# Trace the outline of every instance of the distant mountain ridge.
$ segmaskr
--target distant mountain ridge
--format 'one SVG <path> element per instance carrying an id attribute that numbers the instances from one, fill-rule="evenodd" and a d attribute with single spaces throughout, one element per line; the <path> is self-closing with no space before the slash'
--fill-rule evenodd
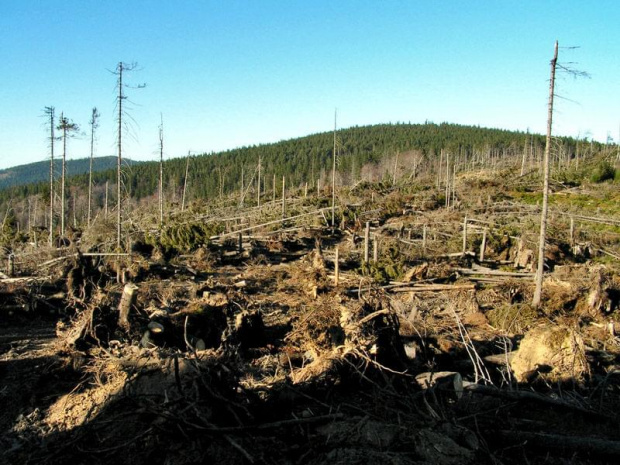
<path id="1" fill-rule="evenodd" d="M 50 164 L 49 160 L 22 165 L 0 170 L 0 189 L 45 181 L 49 181 Z M 68 177 L 76 175 L 85 174 L 89 172 L 90 158 L 82 158 L 84 159 L 67 160 L 66 164 L 67 174 Z M 115 156 L 105 156 L 93 158 L 93 171 L 98 172 L 108 170 L 116 167 L 117 159 Z M 62 168 L 61 164 L 62 160 L 59 158 L 54 161 L 54 168 L 55 176 L 60 176 Z M 138 163 L 129 159 L 122 159 L 125 165 L 134 165 Z"/>

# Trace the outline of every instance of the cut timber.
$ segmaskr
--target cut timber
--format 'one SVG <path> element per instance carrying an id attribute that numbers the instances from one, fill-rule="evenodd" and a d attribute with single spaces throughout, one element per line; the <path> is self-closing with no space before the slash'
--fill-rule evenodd
<path id="1" fill-rule="evenodd" d="M 416 375 L 415 379 L 417 384 L 424 390 L 437 386 L 438 388 L 448 390 L 455 392 L 458 398 L 462 397 L 463 389 L 463 379 L 459 372 L 441 371 L 443 372 L 426 372 Z"/>
<path id="2" fill-rule="evenodd" d="M 135 284 L 131 283 L 127 283 L 124 287 L 121 299 L 119 306 L 119 314 L 118 325 L 125 330 L 129 330 L 129 322 L 128 318 L 131 308 L 135 302 L 136 298 L 136 292 L 138 288 Z"/>
<path id="3" fill-rule="evenodd" d="M 220 239 L 233 235 L 237 235 L 240 233 L 257 229 L 275 224 L 280 223 L 303 217 L 308 216 L 323 214 L 325 210 L 330 210 L 328 208 L 321 209 L 305 213 L 277 220 L 275 220 L 260 224 L 233 231 L 219 235 L 215 235 L 210 237 L 211 242 L 212 241 Z"/>
<path id="4" fill-rule="evenodd" d="M 535 275 L 535 273 L 521 272 L 511 272 L 496 270 L 481 267 L 473 269 L 461 268 L 457 269 L 458 272 L 465 275 L 497 276 L 505 277 L 522 278 L 533 278 Z"/>
<path id="5" fill-rule="evenodd" d="M 465 284 L 443 284 L 415 285 L 407 287 L 399 287 L 391 289 L 391 292 L 436 292 L 440 291 L 461 290 L 468 290 L 475 289 L 476 285 L 472 283 Z"/>

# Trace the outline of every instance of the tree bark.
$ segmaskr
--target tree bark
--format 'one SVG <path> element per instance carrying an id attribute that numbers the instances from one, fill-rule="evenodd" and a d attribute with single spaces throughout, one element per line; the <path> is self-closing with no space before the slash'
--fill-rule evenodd
<path id="1" fill-rule="evenodd" d="M 552 126 L 553 112 L 554 90 L 555 76 L 558 53 L 558 42 L 555 41 L 554 55 L 550 65 L 551 69 L 550 85 L 549 92 L 547 130 L 544 156 L 543 193 L 543 200 L 541 216 L 541 221 L 538 256 L 538 262 L 536 278 L 536 285 L 532 303 L 533 307 L 539 307 L 541 302 L 544 267 L 544 259 L 548 208 L 549 186 L 549 166 Z"/>

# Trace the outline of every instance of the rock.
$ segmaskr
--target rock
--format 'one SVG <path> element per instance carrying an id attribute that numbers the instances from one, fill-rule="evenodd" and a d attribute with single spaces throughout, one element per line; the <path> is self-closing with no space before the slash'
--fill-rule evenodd
<path id="1" fill-rule="evenodd" d="M 151 321 L 148 325 L 148 329 L 154 334 L 160 334 L 164 332 L 164 326 L 161 324 L 155 321 Z"/>
<path id="2" fill-rule="evenodd" d="M 567 327 L 559 326 L 539 326 L 528 331 L 521 342 L 519 348 L 509 364 L 518 382 L 530 382 L 533 378 L 542 373 L 552 381 L 565 381 L 571 379 L 579 379 L 586 373 L 588 368 L 585 356 L 584 342 L 579 334 Z"/>

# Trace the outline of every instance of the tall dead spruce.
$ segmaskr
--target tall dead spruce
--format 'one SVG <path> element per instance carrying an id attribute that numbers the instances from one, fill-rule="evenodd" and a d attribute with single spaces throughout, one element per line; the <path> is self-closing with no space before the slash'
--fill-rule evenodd
<path id="1" fill-rule="evenodd" d="M 161 116 L 161 121 L 159 129 L 160 154 L 159 175 L 158 195 L 159 207 L 159 224 L 160 230 L 163 226 L 163 206 L 164 202 L 163 197 L 163 147 L 164 140 L 163 125 L 163 115 L 159 115 Z"/>
<path id="2" fill-rule="evenodd" d="M 50 248 L 53 244 L 53 227 L 54 223 L 53 219 L 54 211 L 54 140 L 55 142 L 54 126 L 55 108 L 51 106 L 49 107 L 45 107 L 44 112 L 44 116 L 49 117 L 50 133 L 49 139 L 50 149 L 50 200 L 49 223 L 49 242 Z"/>
<path id="3" fill-rule="evenodd" d="M 93 173 L 94 146 L 95 138 L 95 132 L 98 127 L 98 121 L 100 114 L 95 106 L 92 110 L 91 118 L 89 124 L 91 128 L 90 149 L 89 177 L 88 192 L 88 211 L 87 224 L 89 227 L 91 223 L 92 213 L 92 191 L 93 183 L 92 179 Z"/>
<path id="4" fill-rule="evenodd" d="M 116 69 L 113 73 L 118 76 L 117 83 L 118 90 L 117 101 L 117 150 L 118 154 L 117 159 L 117 248 L 121 252 L 122 240 L 122 140 L 123 130 L 127 128 L 126 118 L 123 116 L 128 116 L 125 112 L 123 103 L 127 98 L 124 92 L 124 87 L 129 87 L 123 81 L 123 73 L 130 72 L 136 70 L 138 64 L 134 63 L 128 64 L 123 62 L 119 62 Z M 132 88 L 144 88 L 147 84 L 141 84 Z"/>
<path id="5" fill-rule="evenodd" d="M 543 199 L 541 215 L 541 221 L 536 279 L 536 286 L 532 302 L 532 306 L 539 307 L 541 302 L 544 267 L 544 259 L 547 223 L 549 188 L 551 138 L 553 114 L 553 108 L 555 92 L 555 82 L 556 68 L 559 66 L 561 70 L 575 77 L 588 77 L 588 74 L 582 71 L 577 71 L 568 67 L 558 64 L 558 41 L 555 41 L 554 54 L 550 64 L 551 68 L 548 107 L 547 129 L 543 165 Z"/>
<path id="6" fill-rule="evenodd" d="M 67 143 L 67 138 L 79 130 L 78 125 L 72 122 L 61 113 L 61 115 L 57 129 L 62 132 L 63 151 L 62 158 L 61 187 L 61 237 L 65 235 L 66 205 L 66 165 Z"/>

